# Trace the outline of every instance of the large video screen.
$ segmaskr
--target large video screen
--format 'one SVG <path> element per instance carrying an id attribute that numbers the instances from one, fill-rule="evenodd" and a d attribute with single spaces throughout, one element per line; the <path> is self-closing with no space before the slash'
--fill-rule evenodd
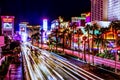
<path id="1" fill-rule="evenodd" d="M 12 23 L 3 23 L 3 28 L 7 29 L 11 29 L 12 27 Z"/>

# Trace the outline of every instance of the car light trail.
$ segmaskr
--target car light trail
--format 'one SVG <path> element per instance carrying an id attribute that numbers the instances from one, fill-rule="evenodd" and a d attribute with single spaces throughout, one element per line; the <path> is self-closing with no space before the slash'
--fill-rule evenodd
<path id="1" fill-rule="evenodd" d="M 29 63 L 29 64 L 33 70 L 34 76 L 35 74 L 36 79 L 45 80 L 63 80 L 67 79 L 76 80 L 103 80 L 103 79 L 83 69 L 71 63 L 65 58 L 63 58 L 63 57 L 53 53 L 51 53 L 45 50 L 39 49 L 38 48 L 31 45 L 32 44 L 27 45 L 29 44 L 24 45 L 29 47 L 26 48 L 28 48 L 26 52 L 25 50 L 26 54 L 26 58 L 27 56 L 26 60 L 28 57 L 27 63 Z M 31 53 L 31 46 L 33 50 L 32 51 Z M 33 64 L 31 63 L 30 62 L 33 62 Z M 43 79 L 40 78 L 45 78 Z M 31 58 L 31 61 L 30 60 Z"/>

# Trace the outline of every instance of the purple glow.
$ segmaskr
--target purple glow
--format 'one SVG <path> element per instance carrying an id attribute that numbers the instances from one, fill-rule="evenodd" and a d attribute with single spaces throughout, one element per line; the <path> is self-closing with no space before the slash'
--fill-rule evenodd
<path id="1" fill-rule="evenodd" d="M 90 22 L 91 20 L 90 21 L 90 16 L 87 16 L 86 18 L 86 22 Z"/>

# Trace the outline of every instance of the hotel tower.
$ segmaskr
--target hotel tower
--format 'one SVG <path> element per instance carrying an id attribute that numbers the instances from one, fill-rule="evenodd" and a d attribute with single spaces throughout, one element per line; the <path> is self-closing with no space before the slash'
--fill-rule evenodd
<path id="1" fill-rule="evenodd" d="M 100 21 L 108 21 L 106 20 L 110 21 L 115 20 L 120 20 L 120 0 L 91 0 L 91 20 L 93 21 L 97 20 Z"/>

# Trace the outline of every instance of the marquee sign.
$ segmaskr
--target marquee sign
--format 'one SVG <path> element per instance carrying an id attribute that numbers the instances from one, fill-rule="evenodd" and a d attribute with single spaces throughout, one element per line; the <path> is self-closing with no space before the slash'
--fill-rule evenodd
<path id="1" fill-rule="evenodd" d="M 14 31 L 14 16 L 1 16 L 2 26 L 2 34 L 6 33 L 5 32 L 9 35 L 13 35 Z"/>
<path id="2" fill-rule="evenodd" d="M 14 22 L 14 16 L 2 16 L 1 19 L 2 17 L 2 22 Z"/>

